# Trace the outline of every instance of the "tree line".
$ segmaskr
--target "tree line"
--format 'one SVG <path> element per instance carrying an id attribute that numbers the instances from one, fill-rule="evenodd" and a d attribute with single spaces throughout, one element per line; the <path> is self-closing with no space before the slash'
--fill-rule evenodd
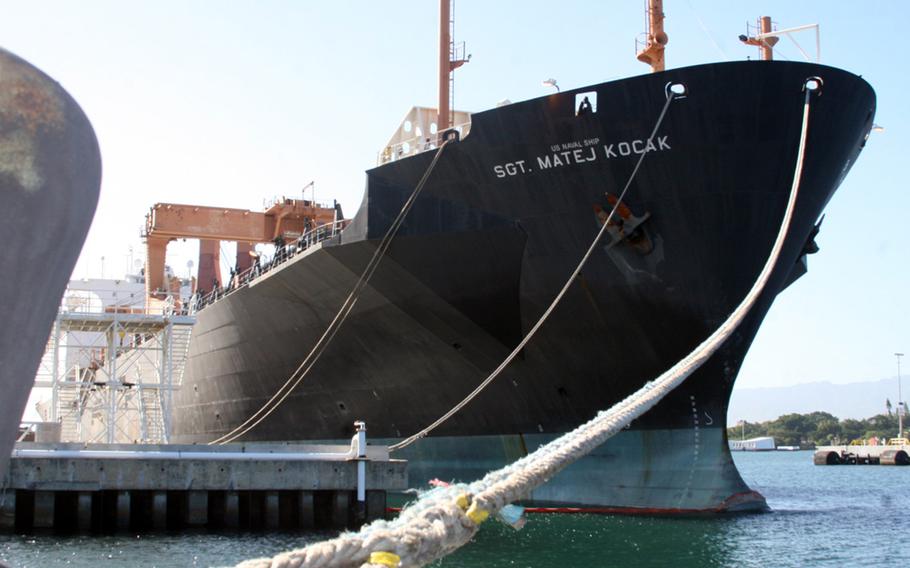
<path id="1" fill-rule="evenodd" d="M 805 448 L 823 445 L 840 445 L 871 438 L 892 438 L 898 435 L 898 418 L 896 414 L 880 414 L 863 420 L 847 419 L 842 420 L 829 413 L 817 411 L 807 414 L 792 413 L 783 415 L 774 420 L 756 423 L 744 421 L 727 429 L 728 439 L 732 440 L 747 439 L 764 436 L 772 436 L 778 446 L 799 446 Z"/>

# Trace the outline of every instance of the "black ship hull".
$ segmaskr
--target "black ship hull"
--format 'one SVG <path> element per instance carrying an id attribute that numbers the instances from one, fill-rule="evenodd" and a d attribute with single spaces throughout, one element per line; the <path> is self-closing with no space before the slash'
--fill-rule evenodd
<path id="1" fill-rule="evenodd" d="M 745 62 L 698 66 L 607 83 L 487 111 L 473 116 L 470 135 L 447 148 L 351 315 L 326 352 L 288 400 L 243 439 L 252 440 L 312 440 L 348 438 L 354 420 L 365 420 L 372 438 L 396 439 L 417 432 L 461 400 L 513 349 L 550 303 L 596 234 L 642 152 L 648 153 L 621 210 L 622 226 L 615 225 L 553 315 L 510 367 L 468 406 L 406 452 L 414 485 L 433 477 L 468 480 L 593 417 L 664 371 L 709 335 L 743 297 L 764 264 L 780 224 L 792 181 L 803 108 L 802 87 L 808 77 L 819 76 L 825 84 L 812 109 L 802 183 L 792 226 L 772 279 L 747 321 L 714 357 L 660 404 L 596 453 L 549 483 L 533 500 L 546 504 L 580 504 L 641 510 L 731 510 L 765 505 L 741 482 L 726 447 L 726 410 L 735 377 L 759 325 L 777 293 L 800 275 L 822 210 L 860 152 L 873 121 L 875 94 L 864 80 L 838 69 L 799 63 Z M 175 396 L 175 441 L 210 441 L 244 422 L 287 380 L 334 316 L 378 242 L 431 162 L 433 151 L 370 169 L 362 208 L 341 236 L 311 248 L 198 313 L 182 389 Z M 646 143 L 666 99 L 669 82 L 685 84 L 687 97 L 674 101 L 650 146 Z M 576 94 L 596 92 L 597 112 L 576 115 Z"/>

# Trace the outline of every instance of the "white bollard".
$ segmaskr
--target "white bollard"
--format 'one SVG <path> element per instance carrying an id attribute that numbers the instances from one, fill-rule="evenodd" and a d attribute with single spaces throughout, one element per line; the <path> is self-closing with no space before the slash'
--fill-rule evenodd
<path id="1" fill-rule="evenodd" d="M 364 421 L 356 421 L 354 424 L 356 429 L 356 433 L 352 442 L 356 447 L 356 459 L 358 460 L 357 469 L 357 501 L 361 504 L 365 503 L 366 498 L 365 487 L 366 471 L 365 473 L 367 443 L 366 442 L 366 426 Z"/>

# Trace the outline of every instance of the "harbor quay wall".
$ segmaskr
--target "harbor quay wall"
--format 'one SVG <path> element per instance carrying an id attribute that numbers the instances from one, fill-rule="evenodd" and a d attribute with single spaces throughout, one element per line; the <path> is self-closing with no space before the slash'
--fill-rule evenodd
<path id="1" fill-rule="evenodd" d="M 93 532 L 167 530 L 198 527 L 269 530 L 352 528 L 385 515 L 387 492 L 407 489 L 407 461 L 389 459 L 384 449 L 368 450 L 366 459 L 347 457 L 348 446 L 258 447 L 254 445 L 227 448 L 214 446 L 85 446 L 74 444 L 20 444 L 13 452 L 7 478 L 0 488 L 0 530 L 25 531 L 47 529 Z M 361 481 L 363 501 L 358 499 L 358 477 Z"/>
<path id="2" fill-rule="evenodd" d="M 812 460 L 817 465 L 839 465 L 843 464 L 858 465 L 910 465 L 910 445 L 857 445 L 823 446 L 817 447 Z"/>

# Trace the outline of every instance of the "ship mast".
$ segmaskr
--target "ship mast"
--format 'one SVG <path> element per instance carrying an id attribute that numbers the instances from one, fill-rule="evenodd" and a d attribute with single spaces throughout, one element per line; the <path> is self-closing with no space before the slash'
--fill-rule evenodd
<path id="1" fill-rule="evenodd" d="M 437 132 L 441 133 L 453 125 L 453 109 L 451 108 L 454 88 L 454 70 L 470 60 L 470 54 L 466 58 L 458 56 L 457 51 L 452 38 L 454 26 L 454 21 L 452 17 L 452 6 L 453 0 L 440 0 L 439 57 L 437 124 Z"/>
<path id="2" fill-rule="evenodd" d="M 773 48 L 779 40 L 779 37 L 771 35 L 772 31 L 772 25 L 771 18 L 767 16 L 763 16 L 759 20 L 758 28 L 760 33 L 756 36 L 740 36 L 739 39 L 746 44 L 759 47 L 761 56 L 761 60 L 770 61 L 773 59 Z"/>
<path id="3" fill-rule="evenodd" d="M 637 59 L 651 66 L 653 72 L 665 71 L 665 47 L 668 42 L 668 37 L 664 30 L 663 21 L 664 23 L 663 0 L 647 0 L 647 38 L 643 49 L 637 51 Z"/>
<path id="4" fill-rule="evenodd" d="M 449 85 L 450 75 L 450 11 L 451 5 L 449 0 L 440 0 L 439 56 L 437 126 L 437 132 L 441 132 L 450 126 L 450 113 L 449 109 L 450 101 Z"/>

